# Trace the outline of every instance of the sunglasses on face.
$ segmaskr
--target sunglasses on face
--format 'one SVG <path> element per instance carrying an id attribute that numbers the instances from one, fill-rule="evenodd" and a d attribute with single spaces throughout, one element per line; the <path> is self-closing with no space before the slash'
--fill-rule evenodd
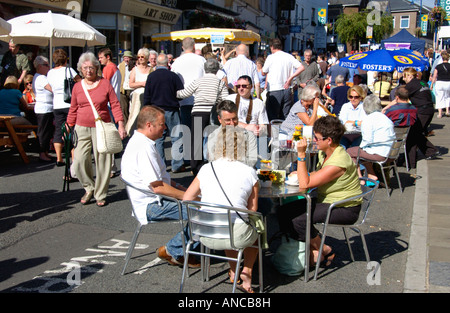
<path id="1" fill-rule="evenodd" d="M 315 135 L 314 134 L 314 139 L 317 141 L 322 141 L 328 138 L 328 137 L 319 138 Z"/>
<path id="2" fill-rule="evenodd" d="M 240 85 L 236 85 L 236 87 L 237 89 L 242 88 L 246 89 L 250 86 L 247 84 L 244 84 Z"/>
<path id="3" fill-rule="evenodd" d="M 350 96 L 348 97 L 351 101 L 351 99 L 359 99 L 362 97 L 358 96 Z"/>
<path id="4" fill-rule="evenodd" d="M 138 56 L 138 58 L 145 58 L 145 56 Z"/>
<path id="5" fill-rule="evenodd" d="M 26 85 L 32 85 L 32 82 L 26 82 Z"/>

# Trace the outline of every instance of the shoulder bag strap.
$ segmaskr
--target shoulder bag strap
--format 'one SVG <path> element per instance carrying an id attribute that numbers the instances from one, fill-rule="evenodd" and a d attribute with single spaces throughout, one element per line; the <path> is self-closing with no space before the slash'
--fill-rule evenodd
<path id="1" fill-rule="evenodd" d="M 84 92 L 90 104 L 93 111 L 93 116 L 94 114 L 95 121 L 101 120 L 101 118 L 98 113 L 94 105 L 87 89 L 85 83 L 84 78 L 81 82 Z"/>
<path id="2" fill-rule="evenodd" d="M 65 78 L 67 79 L 68 78 L 67 75 L 67 70 L 69 70 L 69 74 L 71 79 L 73 80 L 73 76 L 69 68 L 69 66 L 66 66 L 65 69 Z"/>
<path id="3" fill-rule="evenodd" d="M 233 205 L 229 199 L 222 186 L 215 171 L 213 164 L 213 162 L 211 162 L 211 167 L 213 172 L 220 187 L 222 191 L 229 203 L 232 208 L 233 206 Z"/>

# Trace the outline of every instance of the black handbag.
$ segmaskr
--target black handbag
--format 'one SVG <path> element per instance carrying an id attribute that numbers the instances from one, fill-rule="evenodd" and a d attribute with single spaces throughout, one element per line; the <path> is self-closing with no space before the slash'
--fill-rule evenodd
<path id="1" fill-rule="evenodd" d="M 65 70 L 64 89 L 64 102 L 69 103 L 71 103 L 71 101 L 73 86 L 75 85 L 75 81 L 69 68 L 70 67 L 66 67 Z M 69 78 L 67 75 L 67 70 L 69 70 Z"/>

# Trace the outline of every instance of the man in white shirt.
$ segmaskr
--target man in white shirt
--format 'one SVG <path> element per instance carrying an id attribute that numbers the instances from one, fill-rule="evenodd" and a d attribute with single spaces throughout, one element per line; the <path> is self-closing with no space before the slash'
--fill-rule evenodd
<path id="1" fill-rule="evenodd" d="M 292 55 L 282 51 L 282 44 L 280 39 L 276 38 L 270 42 L 271 55 L 268 56 L 262 69 L 263 75 L 269 74 L 266 80 L 266 84 L 268 92 L 266 107 L 269 120 L 270 121 L 274 119 L 285 119 L 289 112 L 293 104 L 293 96 L 291 88 L 292 80 L 300 74 L 304 69 L 300 62 Z"/>
<path id="2" fill-rule="evenodd" d="M 204 75 L 204 63 L 207 61 L 202 56 L 195 54 L 195 41 L 190 37 L 183 38 L 182 45 L 183 53 L 177 58 L 175 60 L 171 66 L 171 71 L 177 73 L 180 77 L 184 85 L 185 89 L 193 82 Z M 194 95 L 180 101 L 180 113 L 181 123 L 191 128 L 191 111 L 194 104 Z"/>
<path id="3" fill-rule="evenodd" d="M 163 160 L 157 151 L 155 141 L 162 136 L 165 129 L 165 125 L 164 110 L 155 106 L 147 105 L 142 108 L 137 119 L 137 129 L 129 141 L 122 157 L 121 174 L 124 180 L 136 187 L 140 189 L 147 189 L 155 193 L 182 200 L 186 189 L 177 183 L 172 182 Z M 150 196 L 132 188 L 127 187 L 131 201 L 135 210 L 136 218 L 143 224 L 147 224 L 148 221 L 157 221 L 169 219 L 179 219 L 178 207 L 176 203 L 154 196 Z M 182 231 L 174 237 L 164 246 L 160 247 L 157 252 L 159 257 L 167 261 L 173 265 L 183 266 L 183 246 Z M 192 267 L 199 267 L 199 263 L 193 258 L 189 258 L 189 265 Z M 183 219 L 187 219 L 187 214 L 186 209 L 183 205 L 182 211 Z M 186 236 L 188 232 L 184 232 Z"/>
<path id="4" fill-rule="evenodd" d="M 226 80 L 229 89 L 234 89 L 236 83 L 239 77 L 246 75 L 250 77 L 254 81 L 255 89 L 256 94 L 259 99 L 260 95 L 260 83 L 258 75 L 257 68 L 255 63 L 248 59 L 249 54 L 249 50 L 248 46 L 244 44 L 241 44 L 236 47 L 236 57 L 227 61 L 225 64 L 223 69 L 226 74 Z"/>
<path id="5" fill-rule="evenodd" d="M 228 96 L 227 99 L 233 101 L 238 107 L 238 112 L 239 126 L 244 128 L 249 131 L 253 132 L 256 137 L 267 133 L 267 127 L 269 123 L 265 106 L 261 100 L 253 97 L 251 91 L 253 87 L 251 77 L 244 75 L 238 78 L 236 86 L 238 94 L 233 94 Z"/>

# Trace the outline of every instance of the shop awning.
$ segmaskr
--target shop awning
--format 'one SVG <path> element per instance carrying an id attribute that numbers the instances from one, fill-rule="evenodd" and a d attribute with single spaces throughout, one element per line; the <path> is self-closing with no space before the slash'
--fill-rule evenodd
<path id="1" fill-rule="evenodd" d="M 212 37 L 216 39 L 223 36 L 224 42 L 239 42 L 249 44 L 256 42 L 260 42 L 260 35 L 254 32 L 249 30 L 235 29 L 213 28 L 199 28 L 201 29 L 196 29 L 175 31 L 163 33 L 154 34 L 152 37 L 152 41 L 180 41 L 187 37 L 191 37 L 197 42 L 211 42 Z"/>

